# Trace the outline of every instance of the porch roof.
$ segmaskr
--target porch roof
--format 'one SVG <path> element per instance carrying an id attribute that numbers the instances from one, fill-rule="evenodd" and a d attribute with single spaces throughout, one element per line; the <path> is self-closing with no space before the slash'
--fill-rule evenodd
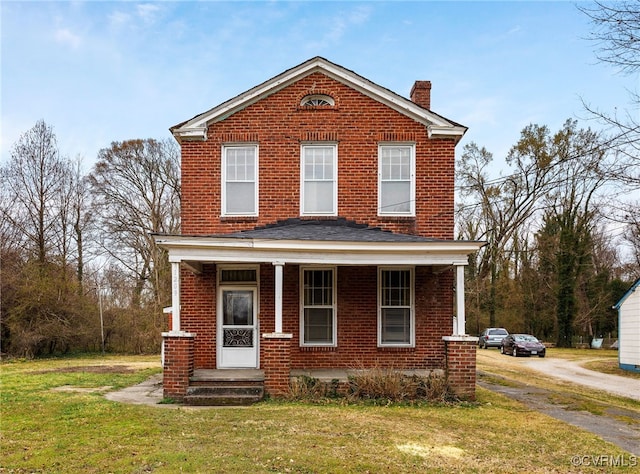
<path id="1" fill-rule="evenodd" d="M 420 236 L 396 233 L 342 219 L 326 220 L 311 220 L 289 219 L 277 223 L 229 234 L 203 235 L 179 235 L 153 234 L 157 244 L 169 251 L 169 261 L 184 263 L 196 271 L 201 270 L 202 263 L 259 263 L 347 265 L 435 265 L 439 266 L 464 265 L 468 264 L 468 256 L 483 246 L 485 242 L 435 239 Z"/>

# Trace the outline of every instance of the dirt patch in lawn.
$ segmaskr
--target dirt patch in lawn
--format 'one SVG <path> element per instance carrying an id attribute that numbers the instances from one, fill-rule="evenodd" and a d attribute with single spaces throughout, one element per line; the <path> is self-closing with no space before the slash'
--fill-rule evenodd
<path id="1" fill-rule="evenodd" d="M 94 366 L 82 366 L 62 367 L 53 369 L 49 369 L 31 372 L 33 374 L 60 373 L 93 373 L 104 374 L 108 373 L 121 374 L 125 374 L 134 373 L 141 369 L 137 368 L 133 368 L 129 366 L 121 365 L 96 365 Z"/>
<path id="2" fill-rule="evenodd" d="M 65 385 L 53 388 L 50 390 L 56 392 L 81 393 L 103 393 L 108 391 L 113 388 L 112 386 L 92 387 L 81 387 L 69 385 Z"/>

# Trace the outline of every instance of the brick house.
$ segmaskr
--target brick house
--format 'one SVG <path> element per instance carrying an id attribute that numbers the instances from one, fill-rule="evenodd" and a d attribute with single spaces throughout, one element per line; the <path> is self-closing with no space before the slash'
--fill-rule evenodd
<path id="1" fill-rule="evenodd" d="M 155 235 L 156 242 L 169 252 L 173 286 L 170 330 L 164 334 L 164 390 L 167 397 L 183 399 L 200 374 L 244 371 L 261 374 L 266 391 L 274 396 L 286 392 L 291 374 L 333 369 L 388 367 L 406 370 L 445 370 L 454 389 L 464 398 L 475 398 L 475 338 L 465 335 L 464 300 L 464 267 L 482 242 L 454 240 L 454 149 L 467 128 L 430 111 L 430 81 L 416 81 L 409 100 L 319 56 L 311 59 L 171 129 L 182 148 L 182 226 L 180 235 Z"/>

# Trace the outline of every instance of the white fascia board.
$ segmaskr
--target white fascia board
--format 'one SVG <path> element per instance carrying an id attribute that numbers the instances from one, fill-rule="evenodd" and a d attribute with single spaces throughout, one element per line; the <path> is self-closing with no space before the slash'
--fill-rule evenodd
<path id="1" fill-rule="evenodd" d="M 466 241 L 410 243 L 379 243 L 343 242 L 272 240 L 209 239 L 182 237 L 157 237 L 156 242 L 169 251 L 169 261 L 174 262 L 190 261 L 203 262 L 235 262 L 250 263 L 279 261 L 284 263 L 307 264 L 378 265 L 467 265 L 468 255 L 478 250 L 484 243 Z"/>

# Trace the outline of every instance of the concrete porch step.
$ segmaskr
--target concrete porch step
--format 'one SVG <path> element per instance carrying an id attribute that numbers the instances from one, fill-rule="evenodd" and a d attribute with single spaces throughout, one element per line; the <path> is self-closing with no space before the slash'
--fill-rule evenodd
<path id="1" fill-rule="evenodd" d="M 187 388 L 187 393 L 184 399 L 184 403 L 188 405 L 201 406 L 240 406 L 249 405 L 261 401 L 264 396 L 264 387 L 259 385 L 220 385 L 210 386 L 195 386 Z"/>
<path id="2" fill-rule="evenodd" d="M 238 406 L 249 405 L 261 401 L 264 397 L 264 372 L 260 370 L 219 370 L 201 369 L 196 371 L 190 379 L 189 386 L 183 401 L 186 405 L 205 406 Z"/>

